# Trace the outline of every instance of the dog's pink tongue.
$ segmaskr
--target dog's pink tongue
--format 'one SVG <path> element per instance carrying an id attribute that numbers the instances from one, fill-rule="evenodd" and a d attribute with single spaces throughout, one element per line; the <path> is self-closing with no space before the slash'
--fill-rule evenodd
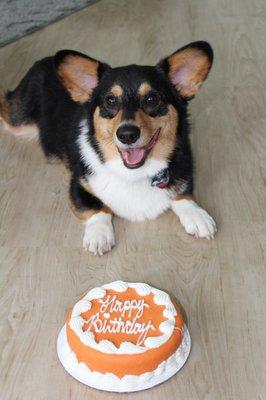
<path id="1" fill-rule="evenodd" d="M 131 149 L 123 150 L 121 151 L 123 158 L 126 162 L 127 164 L 131 165 L 138 164 L 143 158 L 145 153 L 145 149 L 139 148 L 133 148 L 135 149 Z"/>

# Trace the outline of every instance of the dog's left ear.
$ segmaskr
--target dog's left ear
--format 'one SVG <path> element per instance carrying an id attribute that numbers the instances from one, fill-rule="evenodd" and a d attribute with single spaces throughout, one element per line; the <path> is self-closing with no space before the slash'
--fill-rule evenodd
<path id="1" fill-rule="evenodd" d="M 182 97 L 188 100 L 194 97 L 198 92 L 202 84 L 206 78 L 212 65 L 213 57 L 213 52 L 211 47 L 206 41 L 198 41 L 188 44 L 187 46 L 183 47 L 168 57 L 160 61 L 157 66 L 166 73 L 170 80 Z"/>
<path id="2" fill-rule="evenodd" d="M 109 66 L 83 54 L 72 50 L 62 50 L 55 54 L 54 63 L 57 74 L 61 82 L 68 92 L 73 100 L 82 103 L 89 101 L 94 89 L 98 84 L 103 73 L 110 68 Z"/>

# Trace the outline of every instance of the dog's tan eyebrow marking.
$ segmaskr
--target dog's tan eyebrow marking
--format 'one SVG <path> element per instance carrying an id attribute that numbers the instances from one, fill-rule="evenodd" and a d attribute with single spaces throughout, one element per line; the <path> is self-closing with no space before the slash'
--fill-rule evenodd
<path id="1" fill-rule="evenodd" d="M 123 90 L 121 86 L 119 85 L 114 85 L 111 89 L 111 93 L 116 96 L 118 96 L 116 97 L 122 96 L 123 92 Z"/>
<path id="2" fill-rule="evenodd" d="M 152 89 L 150 85 L 146 82 L 145 82 L 141 84 L 138 89 L 138 93 L 142 96 L 144 96 L 148 94 L 151 90 Z"/>

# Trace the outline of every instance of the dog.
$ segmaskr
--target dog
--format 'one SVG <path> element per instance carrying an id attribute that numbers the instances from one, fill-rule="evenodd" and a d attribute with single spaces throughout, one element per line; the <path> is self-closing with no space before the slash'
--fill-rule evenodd
<path id="1" fill-rule="evenodd" d="M 101 255 L 111 250 L 115 243 L 115 239 L 112 218 L 114 214 L 132 221 L 139 221 L 155 218 L 170 208 L 179 218 L 187 233 L 202 238 L 212 239 L 217 230 L 213 218 L 193 200 L 193 163 L 189 138 L 188 103 L 198 92 L 209 72 L 213 62 L 213 50 L 207 42 L 198 41 L 189 44 L 163 59 L 155 66 L 130 65 L 123 67 L 112 68 L 107 64 L 76 51 L 63 50 L 34 64 L 14 91 L 0 92 L 0 117 L 5 127 L 18 136 L 36 133 L 46 158 L 59 158 L 71 173 L 69 194 L 70 206 L 75 215 L 86 224 L 82 247 L 93 253 Z"/>

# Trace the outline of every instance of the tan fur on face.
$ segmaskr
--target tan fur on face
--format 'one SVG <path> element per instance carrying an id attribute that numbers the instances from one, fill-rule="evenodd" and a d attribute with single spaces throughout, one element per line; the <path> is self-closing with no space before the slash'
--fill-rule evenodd
<path id="1" fill-rule="evenodd" d="M 123 92 L 123 90 L 121 86 L 119 85 L 114 85 L 111 89 L 112 94 L 117 97 L 118 97 L 122 96 Z"/>
<path id="2" fill-rule="evenodd" d="M 160 129 L 159 136 L 157 142 L 149 153 L 148 157 L 152 157 L 165 160 L 170 157 L 175 145 L 178 120 L 178 114 L 175 108 L 171 105 L 169 105 L 167 114 L 153 118 L 148 115 L 142 110 L 140 109 L 136 112 L 134 120 L 141 131 L 141 135 L 139 143 L 139 147 L 146 146 L 149 142 L 154 134 Z M 106 161 L 120 157 L 117 147 L 114 141 L 114 136 L 121 122 L 122 111 L 120 110 L 115 117 L 110 119 L 101 117 L 99 107 L 97 107 L 93 116 L 95 133 L 96 138 Z"/>
<path id="3" fill-rule="evenodd" d="M 146 82 L 145 82 L 141 84 L 138 89 L 138 93 L 142 96 L 144 96 L 148 94 L 151 90 L 152 89 L 150 85 Z"/>
<path id="4" fill-rule="evenodd" d="M 141 130 L 141 139 L 142 143 L 141 146 L 147 145 L 157 130 L 160 129 L 159 137 L 156 144 L 151 150 L 148 157 L 153 157 L 159 159 L 164 159 L 164 160 L 169 158 L 174 148 L 176 137 L 176 133 L 178 121 L 178 114 L 175 108 L 171 105 L 169 105 L 167 114 L 162 116 L 154 117 L 156 118 L 151 117 L 141 110 L 138 110 L 136 114 L 135 119 L 137 123 Z"/>
<path id="5" fill-rule="evenodd" d="M 88 85 L 86 85 L 86 77 L 91 76 L 97 84 L 97 73 L 99 64 L 98 61 L 93 60 L 81 57 L 69 55 L 63 63 L 59 66 L 57 71 L 64 85 L 70 94 L 72 99 L 82 103 L 88 101 L 91 95 L 92 91 L 88 89 Z"/>
<path id="6" fill-rule="evenodd" d="M 105 118 L 101 117 L 99 107 L 97 107 L 94 113 L 93 120 L 94 122 L 95 136 L 99 144 L 104 156 L 105 160 L 109 160 L 114 158 L 119 157 L 119 154 L 116 146 L 114 142 L 114 136 L 121 122 L 122 110 L 119 111 L 114 118 Z"/>

